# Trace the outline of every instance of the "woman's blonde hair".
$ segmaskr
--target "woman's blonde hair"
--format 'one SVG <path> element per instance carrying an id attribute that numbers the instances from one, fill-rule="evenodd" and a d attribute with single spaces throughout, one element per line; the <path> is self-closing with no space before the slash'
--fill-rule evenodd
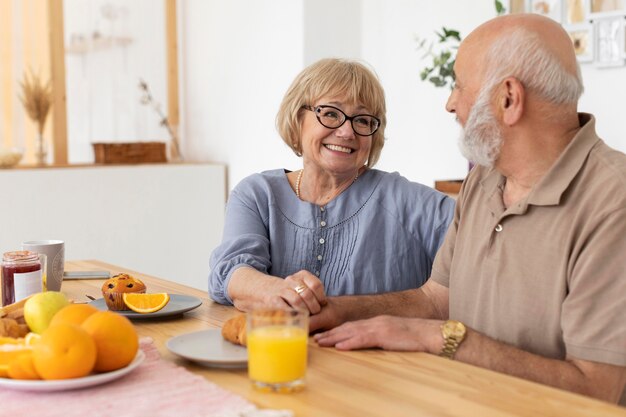
<path id="1" fill-rule="evenodd" d="M 284 96 L 277 115 L 276 122 L 277 129 L 283 140 L 297 155 L 302 156 L 301 137 L 302 116 L 304 112 L 303 106 L 311 106 L 323 96 L 343 96 L 350 103 L 363 105 L 375 116 L 380 119 L 380 125 L 378 129 L 372 136 L 372 142 L 367 164 L 370 168 L 374 166 L 378 160 L 384 144 L 384 134 L 386 123 L 386 106 L 383 88 L 374 72 L 359 62 L 342 59 L 329 58 L 320 60 L 304 69 L 294 80 Z"/>

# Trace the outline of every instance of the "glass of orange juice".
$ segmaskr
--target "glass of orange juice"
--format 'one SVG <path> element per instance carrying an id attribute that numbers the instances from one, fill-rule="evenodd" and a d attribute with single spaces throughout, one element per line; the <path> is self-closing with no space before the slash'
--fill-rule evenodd
<path id="1" fill-rule="evenodd" d="M 308 322 L 308 312 L 304 311 L 271 309 L 251 311 L 247 316 L 248 373 L 254 387 L 265 391 L 286 392 L 300 391 L 304 387 L 304 380 L 307 363 Z"/>

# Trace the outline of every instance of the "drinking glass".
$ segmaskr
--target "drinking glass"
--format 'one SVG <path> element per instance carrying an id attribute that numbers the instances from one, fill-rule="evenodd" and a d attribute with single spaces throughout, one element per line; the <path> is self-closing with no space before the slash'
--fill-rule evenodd
<path id="1" fill-rule="evenodd" d="M 247 319 L 247 340 L 249 377 L 254 387 L 263 391 L 286 392 L 298 391 L 304 388 L 307 363 L 308 321 L 308 311 L 265 309 L 249 312 Z"/>

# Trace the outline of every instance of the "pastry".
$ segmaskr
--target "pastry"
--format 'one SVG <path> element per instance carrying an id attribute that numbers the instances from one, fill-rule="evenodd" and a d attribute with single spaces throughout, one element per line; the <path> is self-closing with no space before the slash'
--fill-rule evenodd
<path id="1" fill-rule="evenodd" d="M 222 335 L 224 339 L 234 344 L 246 346 L 247 342 L 246 315 L 244 314 L 240 314 L 231 318 L 225 322 L 222 328 Z M 255 311 L 253 320 L 259 320 L 266 325 L 275 323 L 280 324 L 284 316 L 291 313 L 283 310 L 269 309 L 267 310 Z"/>
<path id="2" fill-rule="evenodd" d="M 222 335 L 224 339 L 234 344 L 246 346 L 246 315 L 240 314 L 234 317 L 233 317 L 225 322 L 222 328 Z"/>
<path id="3" fill-rule="evenodd" d="M 128 310 L 123 300 L 123 293 L 146 293 L 146 285 L 141 281 L 128 274 L 123 273 L 114 276 L 103 283 L 102 290 L 103 297 L 109 310 L 115 311 Z"/>

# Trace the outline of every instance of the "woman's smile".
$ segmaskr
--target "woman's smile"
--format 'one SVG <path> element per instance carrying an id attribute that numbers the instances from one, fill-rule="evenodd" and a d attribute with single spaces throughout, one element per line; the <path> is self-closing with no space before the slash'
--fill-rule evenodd
<path id="1" fill-rule="evenodd" d="M 332 151 L 336 151 L 348 154 L 350 154 L 355 151 L 354 150 L 350 148 L 338 145 L 330 144 L 323 144 L 324 147 Z"/>

